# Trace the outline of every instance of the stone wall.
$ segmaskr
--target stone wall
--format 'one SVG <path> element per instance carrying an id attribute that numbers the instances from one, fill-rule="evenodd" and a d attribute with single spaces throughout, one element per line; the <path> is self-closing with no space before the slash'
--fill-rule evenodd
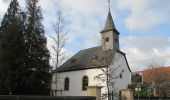
<path id="1" fill-rule="evenodd" d="M 15 96 L 17 95 L 13 96 L 3 95 L 5 96 L 0 96 L 0 100 L 96 100 L 96 98 L 91 96 L 56 96 L 58 97 L 52 96 Z"/>

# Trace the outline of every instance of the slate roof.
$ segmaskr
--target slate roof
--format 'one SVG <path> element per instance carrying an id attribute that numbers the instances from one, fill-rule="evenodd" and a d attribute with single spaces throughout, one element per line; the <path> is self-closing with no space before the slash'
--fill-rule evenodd
<path id="1" fill-rule="evenodd" d="M 105 33 L 103 32 L 110 31 L 111 30 L 117 32 L 115 33 L 120 34 L 117 30 L 114 23 L 110 10 L 107 16 L 107 18 L 104 29 L 99 33 Z"/>
<path id="2" fill-rule="evenodd" d="M 114 24 L 112 16 L 110 12 L 111 11 L 109 11 L 106 22 L 104 29 L 105 30 L 110 29 L 111 28 L 116 29 L 115 25 Z"/>
<path id="3" fill-rule="evenodd" d="M 98 47 L 97 47 L 81 50 L 76 54 L 72 57 L 59 67 L 56 71 L 58 72 L 62 72 L 73 71 L 77 70 L 90 69 L 99 67 L 103 67 L 105 66 L 105 62 L 104 62 L 106 57 L 106 53 L 107 54 L 111 57 L 109 58 L 113 57 L 112 55 L 113 53 L 114 55 L 113 50 L 108 51 L 107 53 L 105 52 L 102 51 L 102 47 L 100 46 Z M 119 51 L 116 52 L 118 52 L 124 55 L 126 55 L 123 52 Z"/>

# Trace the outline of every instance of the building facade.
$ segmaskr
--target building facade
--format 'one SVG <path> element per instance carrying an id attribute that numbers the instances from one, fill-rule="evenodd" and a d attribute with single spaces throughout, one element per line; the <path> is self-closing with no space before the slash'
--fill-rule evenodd
<path id="1" fill-rule="evenodd" d="M 87 96 L 87 87 L 90 86 L 102 86 L 102 94 L 103 94 L 107 93 L 107 89 L 106 84 L 108 82 L 109 84 L 109 91 L 113 91 L 118 93 L 122 89 L 126 89 L 129 83 L 130 85 L 131 83 L 131 71 L 128 64 L 125 53 L 119 50 L 119 33 L 116 28 L 113 21 L 110 11 L 109 11 L 104 29 L 100 32 L 102 41 L 101 46 L 91 48 L 87 49 L 81 50 L 76 54 L 59 67 L 56 71 L 54 71 L 52 79 L 52 87 L 51 87 L 55 92 L 51 93 L 54 95 L 71 96 Z M 109 81 L 107 81 L 106 81 L 106 72 L 108 72 L 109 77 Z M 63 90 L 62 93 L 58 90 Z"/>

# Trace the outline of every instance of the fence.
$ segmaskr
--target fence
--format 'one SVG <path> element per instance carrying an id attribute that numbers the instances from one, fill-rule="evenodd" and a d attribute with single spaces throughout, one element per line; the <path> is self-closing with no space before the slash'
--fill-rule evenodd
<path id="1" fill-rule="evenodd" d="M 107 94 L 103 94 L 102 96 L 102 100 L 108 100 L 106 99 L 110 98 L 110 100 L 126 100 L 126 98 L 117 93 L 115 93 L 112 91 L 111 93 Z"/>
<path id="2" fill-rule="evenodd" d="M 146 97 L 140 97 L 136 96 L 135 95 L 134 100 L 170 100 L 170 97 L 148 97 L 150 96 Z"/>
<path id="3" fill-rule="evenodd" d="M 13 96 L 7 95 L 1 95 L 0 98 L 0 100 L 96 100 L 96 98 L 94 97 L 87 96 L 89 97 L 85 96 L 56 96 L 58 97 L 52 96 L 25 96 L 11 95 Z"/>
<path id="4" fill-rule="evenodd" d="M 49 96 L 50 94 L 50 89 L 46 89 L 44 90 L 17 90 L 5 91 L 1 91 L 0 89 L 0 95 L 44 95 L 42 96 L 47 95 Z"/>
<path id="5" fill-rule="evenodd" d="M 64 91 L 65 90 L 60 89 L 62 90 L 50 90 L 50 95 L 53 96 L 62 96 Z"/>

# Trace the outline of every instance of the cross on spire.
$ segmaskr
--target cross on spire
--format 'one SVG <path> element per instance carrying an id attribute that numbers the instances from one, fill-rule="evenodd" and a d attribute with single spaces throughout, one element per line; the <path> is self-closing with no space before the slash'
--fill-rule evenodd
<path id="1" fill-rule="evenodd" d="M 112 1 L 108 0 L 108 4 L 109 10 L 110 12 L 110 2 Z"/>

